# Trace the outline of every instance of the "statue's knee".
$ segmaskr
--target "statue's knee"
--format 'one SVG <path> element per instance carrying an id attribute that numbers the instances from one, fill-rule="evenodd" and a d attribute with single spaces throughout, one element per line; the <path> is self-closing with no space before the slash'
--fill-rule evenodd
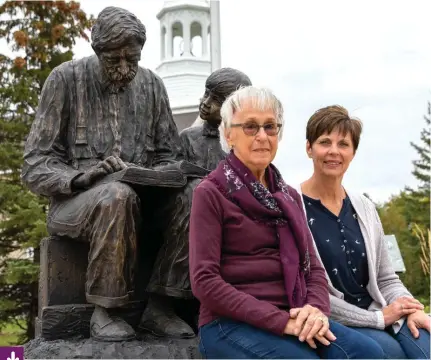
<path id="1" fill-rule="evenodd" d="M 106 207 L 115 206 L 121 206 L 121 204 L 126 204 L 131 201 L 134 202 L 138 202 L 139 200 L 138 196 L 134 190 L 128 185 L 120 182 L 112 182 L 104 185 L 104 190 L 100 193 L 101 198 L 99 204 L 102 206 L 108 206 Z"/>

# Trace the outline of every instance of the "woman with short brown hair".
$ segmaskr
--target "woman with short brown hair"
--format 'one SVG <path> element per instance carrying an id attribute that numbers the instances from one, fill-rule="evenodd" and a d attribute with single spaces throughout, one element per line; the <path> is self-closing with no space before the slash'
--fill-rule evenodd
<path id="1" fill-rule="evenodd" d="M 355 155 L 359 145 L 362 128 L 361 121 L 350 116 L 346 108 L 336 105 L 323 108 L 315 112 L 308 121 L 306 132 L 306 152 L 313 162 L 314 174 L 297 189 L 302 193 L 303 206 L 314 241 L 316 252 L 325 268 L 329 282 L 331 311 L 331 318 L 364 334 L 377 341 L 389 358 L 430 358 L 430 318 L 424 313 L 422 304 L 416 300 L 404 286 L 392 268 L 385 243 L 383 229 L 374 204 L 363 195 L 347 191 L 342 184 L 343 177 Z"/>

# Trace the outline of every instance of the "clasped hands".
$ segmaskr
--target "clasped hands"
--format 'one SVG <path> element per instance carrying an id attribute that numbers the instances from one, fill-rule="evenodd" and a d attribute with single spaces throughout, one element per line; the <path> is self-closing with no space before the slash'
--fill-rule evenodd
<path id="1" fill-rule="evenodd" d="M 329 328 L 329 321 L 326 315 L 323 314 L 319 309 L 310 305 L 306 305 L 301 308 L 294 308 L 290 309 L 290 318 L 285 328 L 284 333 L 288 335 L 293 335 L 298 337 L 301 342 L 305 341 L 314 349 L 318 348 L 314 340 L 317 340 L 324 345 L 329 345 L 331 340 L 335 342 L 336 338 Z"/>
<path id="2" fill-rule="evenodd" d="M 401 296 L 403 297 L 399 297 L 390 304 L 382 309 L 385 323 L 385 327 L 391 325 L 401 318 L 405 316 L 407 317 L 407 325 L 411 332 L 414 337 L 417 338 L 419 337 L 419 333 L 418 329 L 421 328 L 425 329 L 430 333 L 430 317 L 423 311 L 424 307 L 419 301 L 413 298 L 405 296 Z"/>

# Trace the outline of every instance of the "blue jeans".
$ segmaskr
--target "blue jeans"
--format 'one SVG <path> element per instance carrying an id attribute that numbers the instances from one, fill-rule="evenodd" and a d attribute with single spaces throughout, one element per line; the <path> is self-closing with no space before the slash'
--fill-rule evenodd
<path id="1" fill-rule="evenodd" d="M 385 353 L 387 358 L 392 359 L 430 359 L 430 334 L 427 330 L 419 329 L 420 334 L 418 339 L 414 338 L 409 329 L 405 321 L 400 331 L 396 335 L 390 327 L 388 331 L 369 328 L 359 328 L 353 327 L 351 328 L 375 340 L 382 348 Z"/>
<path id="2" fill-rule="evenodd" d="M 330 320 L 330 328 L 337 339 L 328 346 L 322 345 L 316 340 L 317 350 L 312 349 L 306 342 L 300 342 L 297 336 L 280 336 L 238 321 L 221 318 L 199 328 L 200 338 L 199 348 L 203 357 L 209 359 L 317 359 L 321 358 L 328 359 L 381 359 L 385 356 L 382 348 L 371 338 Z"/>

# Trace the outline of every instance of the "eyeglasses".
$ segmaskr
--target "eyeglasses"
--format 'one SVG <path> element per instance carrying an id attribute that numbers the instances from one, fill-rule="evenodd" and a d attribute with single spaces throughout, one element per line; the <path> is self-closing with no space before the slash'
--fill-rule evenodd
<path id="1" fill-rule="evenodd" d="M 247 123 L 236 124 L 232 124 L 231 127 L 242 127 L 243 130 L 246 135 L 251 136 L 255 136 L 260 130 L 260 128 L 263 128 L 265 132 L 268 136 L 276 136 L 280 132 L 282 125 L 282 124 L 273 123 L 269 123 L 262 125 L 252 122 L 245 122 Z"/>

